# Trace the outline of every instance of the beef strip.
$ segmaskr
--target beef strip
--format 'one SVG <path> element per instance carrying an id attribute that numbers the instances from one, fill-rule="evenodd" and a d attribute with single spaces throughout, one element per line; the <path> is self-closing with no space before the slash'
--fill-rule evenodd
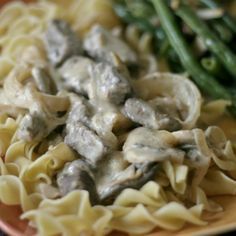
<path id="1" fill-rule="evenodd" d="M 127 97 L 130 96 L 131 92 L 131 87 L 127 78 L 123 74 L 119 73 L 117 69 L 113 66 L 107 63 L 99 63 L 92 67 L 91 68 L 90 72 L 92 79 L 92 88 L 89 95 L 90 99 L 96 99 L 104 101 L 107 101 L 116 105 L 118 105 L 124 102 Z"/>
<path id="2" fill-rule="evenodd" d="M 130 119 L 134 122 L 142 125 L 149 128 L 157 129 L 159 128 L 158 125 L 155 112 L 151 106 L 143 100 L 142 99 L 134 98 L 129 98 L 131 99 L 127 99 L 124 106 L 124 114 Z"/>
<path id="3" fill-rule="evenodd" d="M 94 181 L 94 177 L 91 171 L 89 164 L 84 161 L 80 159 L 81 160 L 76 160 L 66 164 L 62 170 L 58 173 L 57 178 L 57 184 L 59 188 L 61 195 L 63 196 L 74 190 L 87 190 L 89 193 L 90 201 L 93 206 L 95 204 L 99 201 L 97 193 L 96 186 Z"/>
<path id="4" fill-rule="evenodd" d="M 56 19 L 54 20 L 53 20 L 49 23 L 48 28 L 45 35 L 45 44 L 49 59 L 54 66 L 57 66 L 61 64 L 68 58 L 74 55 L 80 55 L 82 52 L 81 44 L 80 40 L 77 35 L 73 32 L 68 23 L 62 20 Z"/>
<path id="5" fill-rule="evenodd" d="M 104 144 L 101 138 L 93 131 L 84 125 L 80 122 L 79 122 L 75 125 L 67 124 L 66 129 L 67 134 L 64 141 L 81 155 L 85 157 L 87 161 L 88 161 L 95 166 L 97 162 L 101 160 L 104 155 L 108 150 L 106 146 Z"/>
<path id="6" fill-rule="evenodd" d="M 137 63 L 137 56 L 135 52 L 121 39 L 112 35 L 113 34 L 101 26 L 97 25 L 90 30 L 90 31 L 84 41 L 84 48 L 89 55 L 101 61 L 111 62 L 111 55 L 110 53 L 112 52 L 118 55 L 121 60 L 125 63 L 132 64 Z"/>

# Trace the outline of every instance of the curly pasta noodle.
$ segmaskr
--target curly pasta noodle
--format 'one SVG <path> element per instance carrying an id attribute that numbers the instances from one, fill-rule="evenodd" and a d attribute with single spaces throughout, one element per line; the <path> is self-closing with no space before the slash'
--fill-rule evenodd
<path id="1" fill-rule="evenodd" d="M 28 218 L 37 223 L 40 227 L 39 231 L 43 235 L 47 235 L 45 226 L 50 229 L 49 235 L 52 234 L 62 233 L 64 235 L 76 235 L 83 232 L 91 233 L 93 235 L 103 235 L 113 229 L 121 230 L 129 233 L 138 234 L 146 233 L 158 226 L 165 229 L 176 230 L 182 227 L 185 221 L 200 225 L 206 224 L 199 217 L 202 211 L 202 205 L 196 206 L 188 210 L 180 204 L 173 202 L 167 203 L 164 193 L 160 186 L 154 182 L 149 182 L 139 191 L 131 189 L 126 189 L 117 199 L 112 206 L 108 207 L 98 206 L 91 207 L 88 198 L 87 192 L 81 191 L 74 191 L 63 198 L 58 200 L 43 200 L 40 204 L 37 210 L 33 210 L 23 214 L 23 218 Z M 147 209 L 144 205 L 149 206 Z M 72 224 L 77 221 L 76 225 Z M 72 227 L 68 227 L 69 223 Z M 174 220 L 176 223 L 172 224 Z"/>
<path id="2" fill-rule="evenodd" d="M 37 228 L 39 235 L 104 235 L 116 229 L 131 234 L 146 234 L 157 227 L 169 230 L 180 230 L 186 222 L 201 226 L 207 224 L 201 218 L 203 210 L 213 211 L 222 211 L 221 207 L 207 197 L 211 196 L 229 194 L 236 194 L 236 182 L 232 177 L 236 176 L 236 159 L 231 142 L 217 129 L 206 130 L 205 132 L 195 129 L 188 132 L 197 140 L 199 135 L 203 139 L 202 143 L 195 144 L 204 146 L 208 162 L 202 174 L 197 168 L 192 168 L 186 163 L 174 163 L 168 160 L 159 164 L 159 170 L 154 181 L 147 182 L 140 190 L 126 188 L 115 200 L 113 205 L 105 206 L 96 205 L 91 207 L 87 191 L 80 190 L 73 191 L 62 198 L 58 198 L 58 189 L 53 186 L 53 177 L 68 162 L 78 158 L 72 149 L 63 142 L 48 148 L 45 153 L 39 154 L 38 149 L 40 142 L 28 142 L 19 140 L 16 136 L 18 126 L 26 109 L 36 106 L 41 108 L 45 106 L 56 112 L 65 110 L 68 105 L 68 100 L 63 97 L 50 96 L 37 92 L 32 88 L 27 89 L 22 85 L 24 81 L 31 72 L 32 65 L 37 64 L 44 65 L 46 61 L 42 36 L 49 19 L 58 18 L 68 21 L 79 35 L 84 35 L 95 22 L 110 28 L 119 25 L 119 19 L 114 15 L 110 0 L 89 0 L 85 1 L 69 0 L 43 0 L 27 5 L 21 2 L 14 2 L 6 5 L 0 12 L 0 87 L 6 79 L 8 79 L 0 93 L 1 106 L 5 109 L 9 104 L 9 100 L 17 107 L 20 115 L 10 118 L 8 114 L 0 114 L 0 201 L 9 205 L 20 205 L 23 211 L 21 218 L 29 220 L 31 224 Z M 140 36 L 138 29 L 131 25 L 127 27 L 124 36 L 131 46 L 143 55 L 143 59 L 148 66 L 145 73 L 158 70 L 156 59 L 151 53 L 151 37 L 148 33 Z M 216 101 L 205 106 L 202 113 L 201 121 L 207 123 L 220 117 L 229 101 Z M 20 91 L 31 95 L 31 100 L 20 100 L 15 91 Z M 53 124 L 55 121 L 47 109 L 41 109 L 50 119 Z M 211 137 L 215 132 L 220 135 L 221 139 L 212 141 Z M 220 148 L 216 150 L 211 142 L 220 143 Z M 191 207 L 187 207 L 183 204 L 187 201 L 191 203 Z M 207 115 L 209 110 L 216 111 L 211 116 Z M 4 93 L 4 88 L 13 93 Z M 66 5 L 67 11 L 63 10 Z"/>

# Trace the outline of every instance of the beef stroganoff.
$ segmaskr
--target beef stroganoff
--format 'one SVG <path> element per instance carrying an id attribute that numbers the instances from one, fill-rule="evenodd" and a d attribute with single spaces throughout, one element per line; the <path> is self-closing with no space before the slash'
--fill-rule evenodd
<path id="1" fill-rule="evenodd" d="M 174 74 L 170 72 L 167 65 L 157 60 L 151 48 L 152 36 L 147 33 L 140 34 L 136 26 L 128 25 L 125 30 L 113 10 L 111 0 L 70 0 L 48 1 L 40 0 L 32 3 L 13 2 L 4 6 L 0 13 L 0 153 L 0 201 L 7 205 L 20 205 L 22 209 L 21 219 L 27 219 L 40 235 L 104 235 L 116 230 L 132 234 L 145 234 L 156 228 L 171 230 L 179 230 L 187 223 L 203 226 L 208 223 L 202 219 L 203 211 L 212 212 L 223 211 L 223 207 L 211 200 L 211 196 L 230 194 L 236 194 L 236 159 L 233 144 L 226 136 L 221 128 L 215 125 L 215 120 L 226 113 L 226 107 L 231 104 L 230 99 L 210 101 L 202 95 L 197 86 L 184 73 Z"/>

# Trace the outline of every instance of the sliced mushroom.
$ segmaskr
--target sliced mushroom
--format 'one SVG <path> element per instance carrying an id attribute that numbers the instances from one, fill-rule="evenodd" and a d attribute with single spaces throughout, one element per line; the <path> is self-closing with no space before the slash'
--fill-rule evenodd
<path id="1" fill-rule="evenodd" d="M 80 41 L 76 34 L 73 32 L 68 23 L 62 20 L 56 19 L 50 22 L 47 29 L 45 37 L 45 43 L 48 56 L 49 59 L 53 65 L 57 66 L 64 62 L 66 59 L 72 56 L 81 54 L 82 50 Z"/>
<path id="2" fill-rule="evenodd" d="M 227 139 L 222 129 L 216 126 L 209 126 L 205 132 L 207 144 L 212 151 L 212 158 L 216 164 L 219 168 L 228 171 L 230 171 L 231 176 L 234 171 L 235 173 L 236 165 L 236 158 L 234 148 L 230 140 L 227 140 Z"/>
<path id="3" fill-rule="evenodd" d="M 102 61 L 110 62 L 111 58 L 110 52 L 112 52 L 118 55 L 121 60 L 125 63 L 130 63 L 132 64 L 137 62 L 137 56 L 135 52 L 123 41 L 119 38 L 116 37 L 112 35 L 112 33 L 105 29 L 101 26 L 97 25 L 95 25 L 90 31 L 86 37 L 84 43 L 84 47 L 87 52 L 90 56 L 94 57 Z"/>
<path id="4" fill-rule="evenodd" d="M 76 160 L 74 161 L 66 164 L 61 172 L 58 173 L 57 178 L 57 184 L 59 188 L 61 195 L 63 196 L 74 190 L 87 190 L 89 193 L 90 200 L 92 205 L 98 203 L 98 197 L 95 183 L 93 174 L 92 174 L 90 166 L 84 161 L 82 160 Z"/>
<path id="5" fill-rule="evenodd" d="M 85 157 L 87 161 L 91 163 L 92 165 L 96 165 L 108 151 L 108 147 L 106 147 L 102 140 L 95 132 L 84 125 L 80 122 L 77 122 L 76 125 L 72 124 L 67 124 L 66 129 L 65 143 L 72 147 L 75 150 L 81 155 Z"/>
<path id="6" fill-rule="evenodd" d="M 38 67 L 34 67 L 32 70 L 32 73 L 33 79 L 35 83 L 38 90 L 44 93 L 51 94 L 56 94 L 57 91 L 56 86 L 53 80 L 49 74 L 47 72 L 45 68 Z"/>
<path id="7" fill-rule="evenodd" d="M 18 137 L 24 140 L 29 141 L 40 141 L 44 138 L 48 136 L 54 129 L 61 125 L 65 124 L 67 112 L 64 108 L 68 107 L 68 100 L 60 99 L 60 97 L 51 98 L 49 95 L 48 100 L 48 104 L 46 104 L 42 101 L 47 98 L 42 99 L 39 94 L 38 99 L 32 103 L 32 107 L 29 108 L 29 113 L 24 116 L 19 125 L 17 133 Z M 65 104 L 60 104 L 52 109 L 50 109 L 54 102 L 61 102 L 63 103 L 65 100 Z M 58 115 L 62 112 L 63 114 L 62 116 Z"/>
<path id="8" fill-rule="evenodd" d="M 172 133 L 172 134 L 176 139 L 178 142 L 178 147 L 186 152 L 185 161 L 187 161 L 189 166 L 191 166 L 195 168 L 206 166 L 208 167 L 209 161 L 212 154 L 207 143 L 205 134 L 204 134 L 203 130 L 199 129 L 193 129 L 191 130 L 184 130 L 173 132 Z"/>
<path id="9" fill-rule="evenodd" d="M 173 131 L 180 130 L 182 127 L 181 122 L 180 124 L 179 120 L 169 116 L 170 115 L 164 114 L 157 114 L 159 113 L 156 114 L 157 118 L 159 127 L 160 130 L 164 130 Z"/>
<path id="10" fill-rule="evenodd" d="M 38 94 L 38 98 L 34 101 L 32 101 L 32 105 L 29 109 L 29 113 L 24 116 L 19 125 L 17 133 L 18 137 L 24 140 L 29 141 L 40 141 L 44 138 L 48 136 L 54 129 L 61 125 L 65 124 L 67 113 L 66 115 L 67 110 L 66 110 L 69 106 L 69 102 L 66 98 L 54 96 L 49 95 L 47 96 L 42 95 Z M 51 108 L 51 106 L 58 102 L 62 104 L 55 104 L 55 108 Z M 44 103 L 44 99 L 48 99 L 48 101 Z M 64 115 L 60 115 L 61 112 Z"/>
<path id="11" fill-rule="evenodd" d="M 123 171 L 118 174 L 117 174 L 116 178 L 112 181 L 99 192 L 100 200 L 103 204 L 111 204 L 114 200 L 117 195 L 123 190 L 127 188 L 139 189 L 147 182 L 153 178 L 155 174 L 158 167 L 156 163 L 142 163 L 138 164 L 133 164 L 128 167 Z"/>
<path id="12" fill-rule="evenodd" d="M 126 98 L 131 94 L 131 87 L 128 81 L 128 80 L 123 74 L 119 73 L 117 69 L 113 66 L 107 63 L 99 63 L 94 66 L 92 66 L 90 72 L 92 79 L 92 86 L 91 90 L 89 94 L 89 98 L 95 100 L 109 101 L 110 102 L 117 105 L 123 103 Z"/>
<path id="13" fill-rule="evenodd" d="M 63 80 L 63 83 L 66 89 L 70 90 L 68 91 L 73 91 L 79 94 L 86 95 L 88 94 L 88 88 L 89 84 L 91 81 L 89 73 L 89 67 L 93 65 L 93 61 L 88 58 L 80 56 L 73 56 L 66 61 L 59 70 L 59 72 Z"/>
<path id="14" fill-rule="evenodd" d="M 37 141 L 39 141 L 47 136 L 53 130 L 58 126 L 64 124 L 66 119 L 66 113 L 70 105 L 69 99 L 65 96 L 53 95 L 42 93 L 36 89 L 36 86 L 31 82 L 32 74 L 32 69 L 38 61 L 42 61 L 42 63 L 40 63 L 40 67 L 43 66 L 43 60 L 38 52 L 40 50 L 36 48 L 32 51 L 27 49 L 26 52 L 27 57 L 23 53 L 22 58 L 27 58 L 31 55 L 33 55 L 34 59 L 31 63 L 23 61 L 13 68 L 4 82 L 4 92 L 7 102 L 17 107 L 22 108 L 29 110 L 29 114 L 24 117 L 20 124 L 18 135 L 22 138 L 26 138 L 27 141 L 33 141 L 32 138 L 35 137 Z M 40 132 L 32 130 L 35 128 L 37 131 L 39 128 L 38 121 L 42 126 Z"/>
<path id="15" fill-rule="evenodd" d="M 143 99 L 150 102 L 151 105 L 155 107 L 156 103 L 156 108 L 159 112 L 162 111 L 161 113 L 166 114 L 173 119 L 177 120 L 182 125 L 183 129 L 190 129 L 195 127 L 198 119 L 200 115 L 201 101 L 201 96 L 199 91 L 197 87 L 188 79 L 182 76 L 168 73 L 155 73 L 147 76 L 142 79 L 132 81 L 132 86 L 137 94 Z"/>
<path id="16" fill-rule="evenodd" d="M 141 99 L 133 98 L 129 98 L 131 99 L 126 100 L 124 107 L 124 112 L 128 118 L 129 118 L 134 122 L 142 125 L 148 128 L 165 130 L 174 131 L 180 129 L 181 129 L 181 125 L 179 121 L 176 119 L 171 117 L 167 114 L 159 112 L 156 108 L 156 110 L 148 103 Z"/>
<path id="17" fill-rule="evenodd" d="M 198 129 L 194 129 L 192 130 L 184 130 L 173 132 L 172 134 L 178 141 L 178 147 L 186 153 L 184 161 L 188 166 L 194 170 L 194 173 L 192 177 L 192 181 L 191 185 L 192 189 L 191 191 L 193 200 L 196 201 L 196 187 L 200 184 L 207 172 L 210 165 L 210 163 L 212 156 L 212 151 L 209 149 L 204 132 L 202 130 Z"/>
<path id="18" fill-rule="evenodd" d="M 131 163 L 157 162 L 161 162 L 167 160 L 171 160 L 178 163 L 182 163 L 185 155 L 185 152 L 177 148 L 178 141 L 170 132 L 162 130 L 162 131 L 147 129 L 149 128 L 140 127 L 142 128 L 137 128 L 130 132 L 125 143 L 123 147 L 124 158 Z"/>
<path id="19" fill-rule="evenodd" d="M 142 125 L 149 128 L 158 129 L 158 123 L 157 125 L 156 115 L 154 110 L 148 103 L 141 99 L 135 98 L 129 98 L 131 99 L 127 99 L 124 105 L 124 114 L 130 119 L 134 122 Z"/>
<path id="20" fill-rule="evenodd" d="M 115 152 L 108 156 L 104 160 L 101 166 L 98 167 L 98 171 L 96 173 L 96 183 L 99 196 L 102 204 L 111 204 L 119 193 L 126 188 L 131 188 L 138 189 L 144 185 L 147 181 L 153 178 L 157 169 L 157 164 L 153 163 L 148 163 L 136 164 L 128 165 L 127 161 L 124 160 L 122 154 L 118 152 Z"/>
<path id="21" fill-rule="evenodd" d="M 175 117 L 179 119 L 181 118 L 181 114 L 179 110 L 179 106 L 178 102 L 176 103 L 175 99 L 171 97 L 167 96 L 162 96 L 164 97 L 157 97 L 153 99 L 148 101 L 148 102 L 153 108 L 157 113 L 161 114 L 165 114 L 169 116 L 170 117 Z"/>
<path id="22" fill-rule="evenodd" d="M 95 113 L 96 114 L 92 117 L 91 124 L 92 129 L 95 130 L 97 134 L 101 137 L 105 145 L 111 149 L 116 149 L 118 144 L 118 142 L 117 138 L 113 132 L 113 128 L 118 118 L 118 116 L 120 115 L 113 111 L 109 111 L 105 112 L 102 111 Z"/>

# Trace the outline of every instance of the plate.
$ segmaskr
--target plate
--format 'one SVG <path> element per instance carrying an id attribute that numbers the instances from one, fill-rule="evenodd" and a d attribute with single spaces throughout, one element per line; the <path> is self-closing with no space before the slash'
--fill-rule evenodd
<path id="1" fill-rule="evenodd" d="M 202 217 L 210 223 L 202 227 L 190 225 L 186 225 L 182 230 L 173 232 L 168 231 L 164 230 L 155 230 L 147 236 L 172 236 L 177 235 L 181 236 L 208 235 L 212 235 L 229 232 L 230 231 L 236 230 L 236 196 L 223 196 L 219 197 L 214 197 L 213 200 L 217 202 L 224 208 L 223 212 L 209 214 L 205 213 Z M 0 229 L 9 235 L 14 236 L 31 236 L 36 234 L 36 230 L 29 226 L 27 221 L 20 220 L 21 211 L 20 206 L 7 206 L 1 203 L 0 204 Z M 0 0 L 0 7 L 10 1 L 8 0 Z M 110 235 L 114 236 L 118 236 L 125 235 L 118 232 L 114 232 Z M 26 0 L 23 2 L 31 2 L 34 0 Z"/>
<path id="2" fill-rule="evenodd" d="M 220 197 L 214 197 L 213 200 L 220 204 L 224 208 L 223 212 L 207 214 L 206 212 L 202 217 L 210 223 L 203 227 L 196 226 L 190 225 L 186 225 L 182 230 L 173 232 L 164 230 L 156 230 L 146 236 L 180 236 L 214 235 L 231 231 L 236 230 L 236 196 L 224 196 Z M 12 236 L 31 236 L 36 233 L 34 229 L 29 226 L 27 221 L 22 221 L 19 217 L 21 213 L 21 210 L 19 206 L 7 206 L 3 204 L 0 204 L 0 227 L 3 231 Z M 125 235 L 118 232 L 113 233 L 109 236 L 120 236 Z"/>
<path id="3" fill-rule="evenodd" d="M 35 230 L 32 228 L 28 226 L 28 222 L 26 221 L 20 220 L 20 215 L 22 212 L 20 207 L 18 206 L 7 206 L 1 203 L 0 204 L 0 229 L 9 235 L 14 236 L 30 236 L 35 234 Z"/>

